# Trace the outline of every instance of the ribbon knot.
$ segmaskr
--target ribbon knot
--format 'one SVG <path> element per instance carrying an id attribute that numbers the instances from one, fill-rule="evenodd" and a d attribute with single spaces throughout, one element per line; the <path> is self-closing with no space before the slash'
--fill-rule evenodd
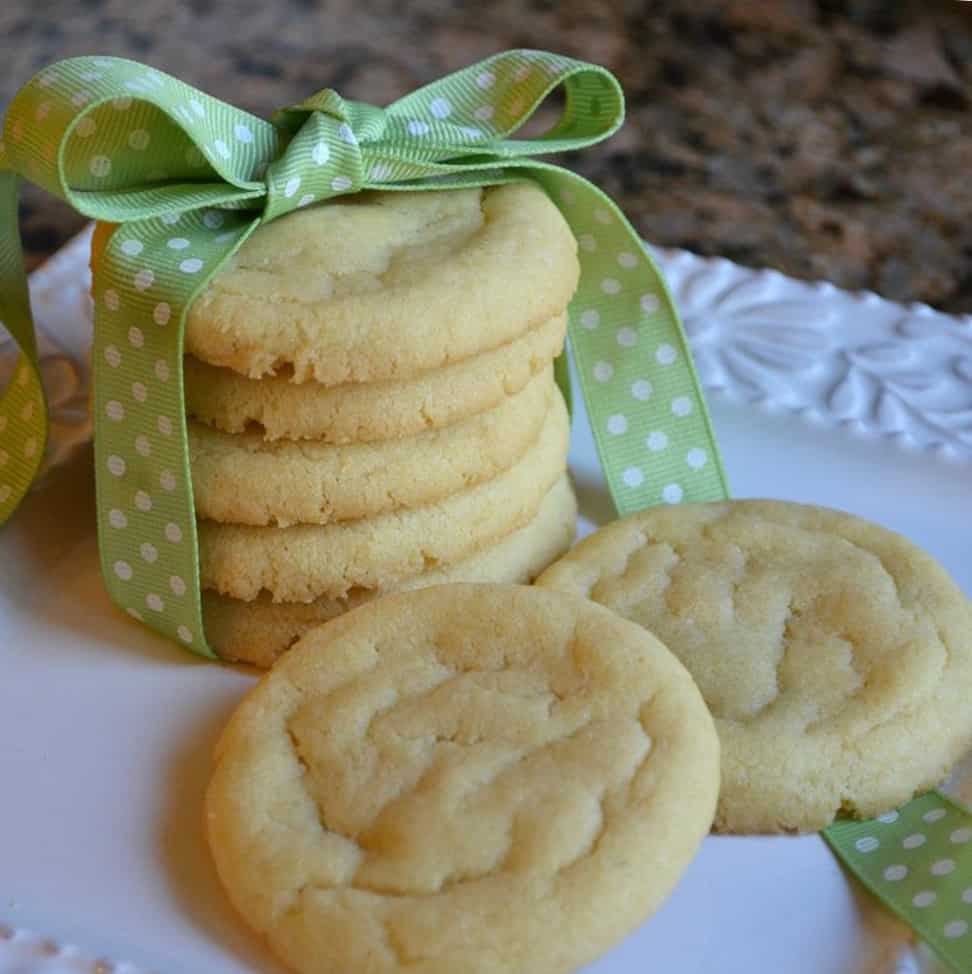
<path id="1" fill-rule="evenodd" d="M 262 217 L 266 221 L 275 219 L 294 209 L 337 196 L 359 191 L 364 181 L 362 153 L 358 137 L 351 125 L 351 114 L 344 99 L 332 89 L 324 89 L 298 105 L 279 110 L 272 118 L 272 123 L 281 133 L 282 152 L 266 169 L 266 199 Z"/>

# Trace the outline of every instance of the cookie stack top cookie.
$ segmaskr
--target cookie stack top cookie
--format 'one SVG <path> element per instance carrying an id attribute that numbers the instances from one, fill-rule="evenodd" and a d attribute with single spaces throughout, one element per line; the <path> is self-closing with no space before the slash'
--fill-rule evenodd
<path id="1" fill-rule="evenodd" d="M 559 211 L 536 185 L 525 183 L 493 188 L 434 192 L 368 193 L 297 212 L 261 228 L 210 283 L 188 313 L 185 349 L 198 359 L 256 378 L 288 372 L 297 383 L 312 380 L 325 386 L 405 379 L 504 345 L 563 312 L 578 283 L 579 271 L 574 238 Z"/>

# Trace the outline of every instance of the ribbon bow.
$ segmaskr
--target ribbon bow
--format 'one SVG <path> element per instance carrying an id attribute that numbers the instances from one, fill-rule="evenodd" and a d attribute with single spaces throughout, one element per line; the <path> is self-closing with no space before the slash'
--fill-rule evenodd
<path id="1" fill-rule="evenodd" d="M 525 178 L 537 182 L 562 211 L 579 240 L 582 277 L 571 307 L 571 340 L 582 390 L 610 489 L 621 514 L 655 503 L 721 498 L 727 490 L 684 334 L 661 277 L 630 225 L 610 199 L 578 175 L 532 158 L 539 153 L 577 150 L 610 136 L 623 121 L 623 96 L 619 84 L 605 68 L 538 51 L 504 52 L 426 86 L 383 109 L 343 98 L 328 89 L 263 121 L 147 66 L 117 58 L 85 57 L 63 61 L 43 71 L 20 91 L 7 112 L 0 163 L 0 317 L 22 350 L 18 371 L 0 405 L 4 465 L 0 469 L 0 521 L 10 515 L 35 476 L 44 446 L 46 419 L 16 221 L 16 176 L 21 175 L 61 197 L 90 218 L 120 225 L 111 236 L 93 281 L 95 454 L 100 549 L 105 580 L 114 601 L 151 627 L 203 655 L 212 655 L 203 632 L 195 523 L 182 386 L 183 329 L 186 310 L 207 282 L 257 227 L 299 207 L 367 189 L 422 190 L 494 185 Z M 566 107 L 556 125 L 536 139 L 510 138 L 553 89 L 563 85 Z"/>

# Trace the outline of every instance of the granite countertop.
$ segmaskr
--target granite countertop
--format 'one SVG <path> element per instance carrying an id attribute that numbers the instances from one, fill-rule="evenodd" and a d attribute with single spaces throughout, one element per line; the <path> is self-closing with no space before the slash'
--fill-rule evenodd
<path id="1" fill-rule="evenodd" d="M 775 267 L 797 277 L 826 278 L 848 288 L 870 288 L 898 300 L 921 300 L 950 311 L 972 313 L 972 2 L 959 0 L 468 0 L 156 0 L 151 4 L 117 0 L 6 0 L 0 11 L 0 109 L 32 73 L 59 57 L 106 52 L 141 59 L 261 115 L 328 85 L 349 96 L 383 104 L 426 81 L 506 47 L 544 47 L 604 63 L 618 74 L 628 95 L 629 123 L 613 140 L 567 161 L 615 196 L 642 234 L 654 243 L 725 256 L 746 265 Z M 83 221 L 63 205 L 29 187 L 24 196 L 22 227 L 29 261 L 34 265 L 79 229 Z"/>

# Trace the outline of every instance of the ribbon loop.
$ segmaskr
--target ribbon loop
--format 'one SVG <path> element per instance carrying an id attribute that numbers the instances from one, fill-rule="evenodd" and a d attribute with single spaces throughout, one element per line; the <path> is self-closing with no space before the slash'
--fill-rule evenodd
<path id="1" fill-rule="evenodd" d="M 461 153 L 484 151 L 499 159 L 580 149 L 607 138 L 621 126 L 624 116 L 623 91 L 614 76 L 602 67 L 541 51 L 517 50 L 499 54 L 428 85 L 394 103 L 386 111 L 407 133 L 421 132 Z M 509 137 L 526 124 L 549 95 L 563 85 L 565 106 L 559 120 L 538 138 L 516 140 Z"/>
<path id="2" fill-rule="evenodd" d="M 275 157 L 280 137 L 272 125 L 222 103 L 161 72 L 119 58 L 75 58 L 46 69 L 18 92 L 6 115 L 0 166 L 12 169 L 61 198 L 89 218 L 117 223 L 145 219 L 177 211 L 219 206 L 238 207 L 262 195 L 261 183 L 252 181 L 264 161 Z M 234 148 L 214 133 L 228 129 L 234 133 Z M 223 116 L 232 111 L 233 122 Z"/>

